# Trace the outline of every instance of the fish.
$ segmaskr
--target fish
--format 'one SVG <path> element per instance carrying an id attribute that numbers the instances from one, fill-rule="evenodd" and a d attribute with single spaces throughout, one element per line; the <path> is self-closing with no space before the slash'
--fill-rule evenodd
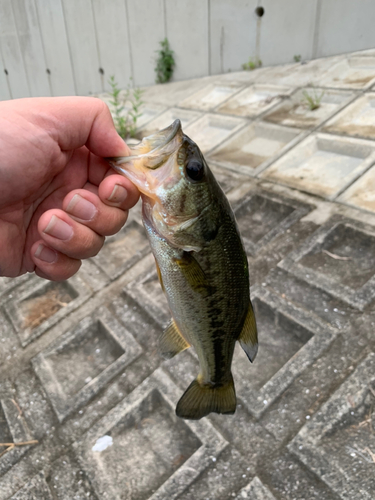
<path id="1" fill-rule="evenodd" d="M 234 215 L 229 203 L 198 147 L 182 130 L 180 121 L 176 119 L 169 127 L 143 139 L 140 143 L 130 147 L 130 156 L 107 159 L 114 170 L 122 174 L 135 184 L 141 193 L 143 222 L 156 263 L 157 273 L 168 303 L 172 319 L 159 338 L 159 351 L 164 358 L 169 359 L 193 345 L 197 354 L 200 370 L 197 377 L 184 392 L 176 407 L 177 416 L 184 419 L 198 420 L 212 412 L 223 414 L 233 414 L 236 409 L 236 396 L 231 367 L 235 344 L 237 340 L 252 363 L 258 351 L 257 327 L 250 296 L 248 263 Z"/>

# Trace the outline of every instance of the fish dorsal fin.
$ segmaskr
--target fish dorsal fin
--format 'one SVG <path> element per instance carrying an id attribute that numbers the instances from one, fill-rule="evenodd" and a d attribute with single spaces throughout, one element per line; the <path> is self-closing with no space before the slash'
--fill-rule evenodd
<path id="1" fill-rule="evenodd" d="M 203 293 L 207 291 L 208 283 L 204 272 L 195 258 L 188 252 L 184 252 L 183 257 L 174 259 L 174 262 L 178 265 L 180 270 L 184 276 L 191 288 L 196 291 Z"/>
<path id="2" fill-rule="evenodd" d="M 157 261 L 155 260 L 156 267 L 157 273 L 158 278 L 163 292 L 165 292 L 165 288 L 163 282 L 161 273 L 160 268 Z"/>
<path id="3" fill-rule="evenodd" d="M 180 352 L 190 347 L 190 345 L 184 338 L 181 334 L 178 328 L 173 319 L 168 326 L 161 335 L 159 341 L 159 351 L 162 357 L 169 359 L 173 357 Z"/>
<path id="4" fill-rule="evenodd" d="M 258 350 L 258 346 L 257 329 L 255 317 L 253 309 L 251 302 L 250 302 L 247 314 L 245 320 L 243 328 L 238 340 L 241 346 L 245 352 L 250 361 L 253 362 L 256 356 Z"/>

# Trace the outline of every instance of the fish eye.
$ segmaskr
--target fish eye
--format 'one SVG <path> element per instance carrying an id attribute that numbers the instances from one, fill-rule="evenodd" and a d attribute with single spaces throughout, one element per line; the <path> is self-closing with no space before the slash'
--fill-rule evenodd
<path id="1" fill-rule="evenodd" d="M 187 162 L 185 169 L 187 177 L 191 180 L 194 181 L 201 181 L 204 176 L 204 166 L 202 162 L 196 159 L 192 159 Z"/>

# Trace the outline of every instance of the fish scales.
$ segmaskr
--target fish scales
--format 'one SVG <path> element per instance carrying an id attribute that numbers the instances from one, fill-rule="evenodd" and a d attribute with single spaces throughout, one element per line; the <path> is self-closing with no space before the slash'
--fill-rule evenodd
<path id="1" fill-rule="evenodd" d="M 145 139 L 132 150 L 129 157 L 110 159 L 111 165 L 135 183 L 140 190 L 143 202 L 143 220 L 157 265 L 159 277 L 167 298 L 173 320 L 160 338 L 160 351 L 167 359 L 192 345 L 196 350 L 200 366 L 200 373 L 187 389 L 177 405 L 176 412 L 181 418 L 198 419 L 212 412 L 233 414 L 237 405 L 231 367 L 235 343 L 237 339 L 252 362 L 257 354 L 257 330 L 249 292 L 249 277 L 247 260 L 232 210 L 224 194 L 206 163 L 196 144 L 183 134 L 180 123 L 177 119 L 170 127 Z"/>

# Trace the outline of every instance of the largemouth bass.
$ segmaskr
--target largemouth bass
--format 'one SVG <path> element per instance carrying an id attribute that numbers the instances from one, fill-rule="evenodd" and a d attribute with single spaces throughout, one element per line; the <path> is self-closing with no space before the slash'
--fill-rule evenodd
<path id="1" fill-rule="evenodd" d="M 172 317 L 171 322 L 161 336 L 159 344 L 161 354 L 166 358 L 170 358 L 192 345 L 196 350 L 200 365 L 200 373 L 183 394 L 176 407 L 176 415 L 186 419 L 199 419 L 213 412 L 232 415 L 236 408 L 236 397 L 231 368 L 233 354 L 236 341 L 241 345 L 251 362 L 255 359 L 258 347 L 256 324 L 249 293 L 249 276 L 247 259 L 230 205 L 214 177 L 197 145 L 182 132 L 180 121 L 176 120 L 171 126 L 151 136 L 145 138 L 137 145 L 131 148 L 131 156 L 108 159 L 112 167 L 132 181 L 140 190 L 143 203 L 143 220 L 155 259 L 160 282 L 167 298 Z"/>

